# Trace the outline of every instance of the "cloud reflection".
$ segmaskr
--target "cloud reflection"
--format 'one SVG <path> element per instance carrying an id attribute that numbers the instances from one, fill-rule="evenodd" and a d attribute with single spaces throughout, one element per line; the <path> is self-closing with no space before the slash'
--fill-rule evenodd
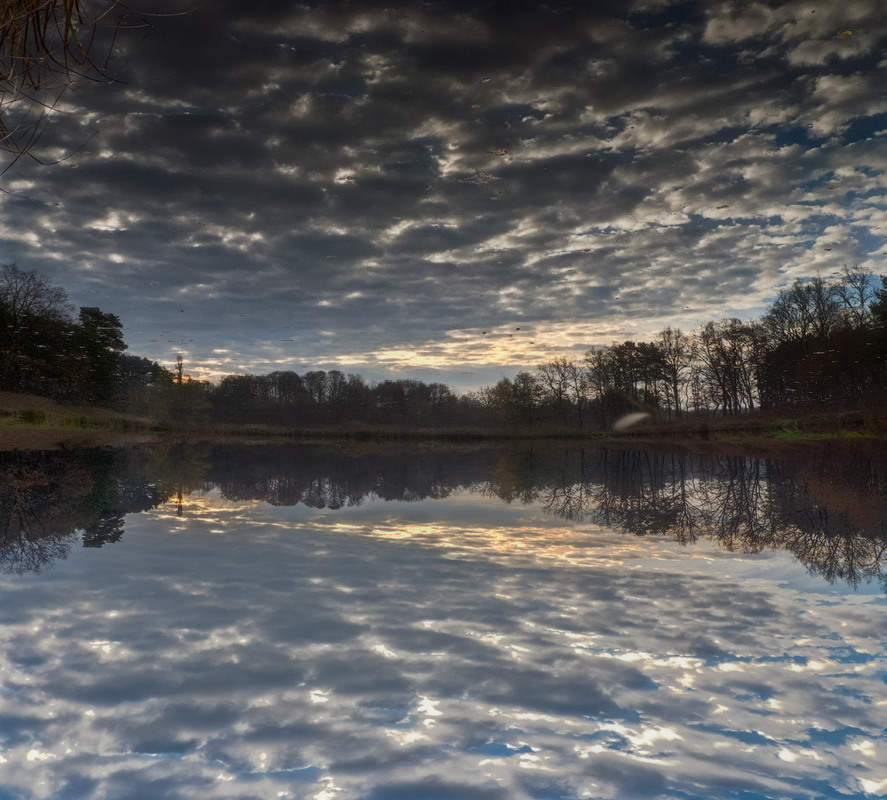
<path id="1" fill-rule="evenodd" d="M 62 566 L 45 575 L 5 577 L 2 589 L 17 602 L 3 604 L 2 784 L 18 798 L 122 797 L 531 798 L 736 797 L 834 797 L 871 795 L 884 779 L 884 601 L 875 594 L 843 595 L 810 582 L 784 555 L 739 556 L 716 552 L 713 545 L 692 546 L 689 558 L 677 558 L 679 545 L 661 540 L 637 540 L 540 515 L 537 506 L 496 506 L 497 521 L 478 528 L 461 515 L 490 516 L 492 501 L 460 493 L 452 501 L 393 506 L 379 501 L 337 511 L 230 501 L 213 492 L 187 498 L 183 517 L 176 516 L 174 503 L 129 519 L 125 542 L 100 552 L 76 551 Z"/>

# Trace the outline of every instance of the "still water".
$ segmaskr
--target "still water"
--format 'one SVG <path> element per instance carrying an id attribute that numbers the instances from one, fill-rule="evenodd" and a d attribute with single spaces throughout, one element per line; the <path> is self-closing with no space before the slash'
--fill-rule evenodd
<path id="1" fill-rule="evenodd" d="M 326 448 L 295 446 L 199 446 L 52 454 L 0 455 L 0 616 L 0 798 L 312 798 L 316 800 L 519 800 L 526 798 L 868 798 L 887 794 L 887 612 L 882 557 L 887 549 L 887 459 L 859 448 L 794 459 L 591 450 Z"/>

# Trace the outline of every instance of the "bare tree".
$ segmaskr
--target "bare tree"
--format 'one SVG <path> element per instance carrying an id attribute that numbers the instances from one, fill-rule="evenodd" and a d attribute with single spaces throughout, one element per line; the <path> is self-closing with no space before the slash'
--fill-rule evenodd
<path id="1" fill-rule="evenodd" d="M 598 406 L 600 413 L 600 427 L 607 427 L 607 418 L 604 398 L 613 390 L 613 383 L 612 364 L 608 348 L 600 347 L 591 347 L 585 354 L 586 372 L 591 393 L 598 399 Z"/>
<path id="2" fill-rule="evenodd" d="M 771 339 L 777 343 L 802 341 L 815 337 L 827 337 L 844 325 L 842 296 L 837 284 L 828 282 L 818 276 L 808 281 L 796 280 L 789 289 L 780 291 L 775 301 L 762 320 Z"/>
<path id="3" fill-rule="evenodd" d="M 58 319 L 67 319 L 72 310 L 68 303 L 67 293 L 62 288 L 51 286 L 46 279 L 37 272 L 20 270 L 14 263 L 0 265 L 0 314 L 6 318 L 6 324 L 13 332 L 18 330 L 29 317 L 40 317 Z"/>
<path id="4" fill-rule="evenodd" d="M 813 322 L 814 334 L 819 337 L 826 338 L 844 326 L 844 316 L 842 312 L 842 303 L 838 284 L 834 282 L 827 282 L 820 276 L 816 276 L 805 285 L 810 293 L 814 315 Z"/>
<path id="5" fill-rule="evenodd" d="M 669 407 L 673 407 L 676 418 L 681 418 L 681 390 L 687 380 L 687 373 L 693 358 L 693 343 L 690 337 L 686 336 L 680 329 L 673 329 L 669 326 L 658 334 L 658 344 L 663 364 L 664 381 L 666 385 L 666 396 Z"/>
<path id="6" fill-rule="evenodd" d="M 305 388 L 313 402 L 319 405 L 323 404 L 327 400 L 329 386 L 327 373 L 322 370 L 316 370 L 305 373 L 302 377 L 302 381 Z"/>
<path id="7" fill-rule="evenodd" d="M 52 112 L 67 88 L 80 80 L 111 81 L 109 66 L 118 30 L 125 28 L 146 28 L 144 17 L 136 18 L 120 0 L 3 0 L 0 4 L 0 150 L 12 155 L 12 161 L 0 171 L 4 172 L 24 155 L 30 155 Z"/>
<path id="8" fill-rule="evenodd" d="M 718 323 L 708 322 L 702 327 L 697 335 L 700 375 L 708 391 L 710 401 L 715 407 L 728 414 L 738 413 L 745 409 L 754 411 L 758 398 L 758 372 L 765 340 L 760 325 L 754 322 L 744 323 L 732 317 Z"/>
<path id="9" fill-rule="evenodd" d="M 539 381 L 546 393 L 558 408 L 564 425 L 570 423 L 571 410 L 575 410 L 577 424 L 581 429 L 585 421 L 585 410 L 589 400 L 589 392 L 590 384 L 588 375 L 582 364 L 562 356 L 538 366 Z"/>
<path id="10" fill-rule="evenodd" d="M 869 327 L 872 323 L 872 316 L 869 306 L 875 298 L 875 288 L 872 274 L 862 270 L 845 266 L 838 287 L 838 293 L 849 320 L 851 327 L 859 329 Z"/>

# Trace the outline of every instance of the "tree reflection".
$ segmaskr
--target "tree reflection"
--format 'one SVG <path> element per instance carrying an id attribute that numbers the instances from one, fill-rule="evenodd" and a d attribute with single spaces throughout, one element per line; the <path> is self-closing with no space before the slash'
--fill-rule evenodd
<path id="1" fill-rule="evenodd" d="M 368 496 L 386 500 L 405 502 L 448 497 L 455 489 L 481 483 L 495 462 L 495 451 L 405 451 L 399 448 L 373 448 L 349 449 L 304 445 L 266 445 L 262 446 L 219 446 L 212 449 L 212 466 L 206 477 L 229 500 L 263 500 L 274 505 L 290 505 L 303 504 L 310 507 L 335 509 L 358 505 Z"/>
<path id="2" fill-rule="evenodd" d="M 38 571 L 67 555 L 79 538 L 85 547 L 100 547 L 106 543 L 118 541 L 123 534 L 124 514 L 147 510 L 165 500 L 158 488 L 145 479 L 143 454 L 132 451 L 99 449 L 67 452 L 0 453 L 0 570 L 17 573 Z"/>
<path id="3" fill-rule="evenodd" d="M 164 500 L 175 496 L 178 516 L 183 515 L 184 497 L 190 493 L 208 488 L 205 477 L 209 467 L 209 448 L 204 444 L 190 445 L 180 443 L 156 447 L 150 451 L 146 464 L 146 473 L 152 477 L 153 484 Z"/>
<path id="4" fill-rule="evenodd" d="M 880 450 L 858 446 L 845 451 L 837 447 L 802 459 L 686 454 L 636 450 L 528 448 L 520 449 L 477 448 L 429 450 L 380 446 L 353 448 L 307 445 L 176 445 L 152 448 L 51 453 L 0 454 L 0 563 L 5 571 L 33 572 L 66 555 L 79 538 L 84 547 L 98 547 L 121 539 L 126 514 L 143 511 L 175 498 L 180 515 L 188 493 L 216 488 L 226 499 L 334 509 L 360 505 L 366 497 L 403 502 L 445 498 L 459 490 L 481 493 L 507 502 L 540 503 L 547 512 L 574 522 L 591 522 L 639 536 L 660 535 L 688 545 L 701 538 L 713 540 L 726 550 L 753 554 L 777 547 L 791 552 L 815 575 L 856 585 L 871 579 L 884 579 L 882 564 L 887 544 L 887 459 Z"/>
<path id="5" fill-rule="evenodd" d="M 839 579 L 854 585 L 873 578 L 884 579 L 882 564 L 887 544 L 887 474 L 883 460 L 834 453 L 829 460 L 809 459 L 801 462 L 723 455 L 692 456 L 644 451 L 600 451 L 582 454 L 579 468 L 548 485 L 542 495 L 546 511 L 565 519 L 590 521 L 637 535 L 664 535 L 684 544 L 703 538 L 714 540 L 726 550 L 753 554 L 769 549 L 784 549 L 794 554 L 810 572 L 832 582 Z"/>
<path id="6" fill-rule="evenodd" d="M 0 486 L 0 558 L 4 571 L 19 573 L 40 570 L 43 566 L 68 555 L 74 531 L 64 521 L 65 511 L 54 501 L 66 495 L 76 503 L 76 481 L 58 480 L 51 465 L 35 458 L 29 462 L 8 464 L 0 462 L 1 473 Z"/>

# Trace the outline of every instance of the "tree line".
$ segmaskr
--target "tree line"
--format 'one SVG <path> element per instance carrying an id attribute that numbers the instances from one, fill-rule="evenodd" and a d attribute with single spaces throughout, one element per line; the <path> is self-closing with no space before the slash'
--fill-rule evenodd
<path id="1" fill-rule="evenodd" d="M 94 307 L 81 307 L 76 317 L 64 290 L 49 284 L 45 278 L 33 271 L 23 271 L 13 264 L 1 264 L 0 269 L 0 390 L 35 394 L 64 402 L 79 403 L 144 412 L 152 389 L 164 380 L 166 370 L 151 360 L 126 354 L 121 322 L 117 316 Z"/>
<path id="2" fill-rule="evenodd" d="M 607 428 L 631 412 L 644 413 L 661 420 L 730 415 L 759 410 L 794 411 L 874 407 L 880 404 L 887 381 L 887 277 L 881 276 L 879 284 L 870 273 L 846 268 L 840 276 L 830 279 L 797 280 L 781 292 L 760 319 L 745 321 L 733 318 L 707 322 L 689 334 L 668 326 L 649 342 L 626 341 L 588 349 L 583 359 L 557 357 L 539 366 L 534 373 L 524 371 L 480 391 L 481 401 L 508 424 L 528 427 L 546 423 L 586 429 Z"/>
<path id="3" fill-rule="evenodd" d="M 65 292 L 38 274 L 7 263 L 0 266 L 0 390 L 33 393 L 65 402 L 90 404 L 180 422 L 257 423 L 292 426 L 359 424 L 428 428 L 467 427 L 543 430 L 554 429 L 604 430 L 632 412 L 664 420 L 738 414 L 757 410 L 836 409 L 877 405 L 887 383 L 887 279 L 849 268 L 834 279 L 798 280 L 781 292 L 760 319 L 745 321 L 733 318 L 707 322 L 688 334 L 668 326 L 650 341 L 628 341 L 590 348 L 581 359 L 560 356 L 474 392 L 459 394 L 443 383 L 397 378 L 374 383 L 338 370 L 276 371 L 266 375 L 229 375 L 216 384 L 187 378 L 181 358 L 173 371 L 153 361 L 127 354 L 119 317 L 92 307 L 81 307 L 76 317 Z"/>

